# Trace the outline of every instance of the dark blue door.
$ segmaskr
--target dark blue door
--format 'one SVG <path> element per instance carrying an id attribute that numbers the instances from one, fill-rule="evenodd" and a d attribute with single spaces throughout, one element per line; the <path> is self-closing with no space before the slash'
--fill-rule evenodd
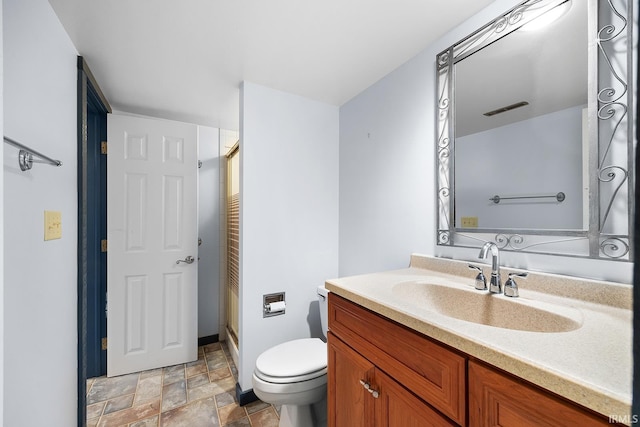
<path id="1" fill-rule="evenodd" d="M 106 374 L 106 349 L 104 349 L 102 340 L 107 337 L 105 308 L 106 302 L 106 252 L 102 242 L 106 237 L 106 166 L 107 156 L 102 153 L 102 143 L 107 137 L 107 127 L 106 112 L 95 91 L 90 84 L 87 93 L 87 192 L 86 196 L 87 256 L 87 378 L 96 377 Z"/>

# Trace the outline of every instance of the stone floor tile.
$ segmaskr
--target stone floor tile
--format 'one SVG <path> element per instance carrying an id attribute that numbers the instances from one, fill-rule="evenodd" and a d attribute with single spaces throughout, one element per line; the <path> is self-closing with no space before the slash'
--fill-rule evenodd
<path id="1" fill-rule="evenodd" d="M 232 377 L 231 371 L 230 371 L 229 367 L 226 367 L 217 369 L 211 370 L 209 370 L 209 377 L 211 382 L 214 382 L 225 378 Z"/>
<path id="2" fill-rule="evenodd" d="M 87 406 L 86 415 L 87 413 L 87 420 L 102 416 L 103 411 L 106 404 L 105 400 L 103 402 L 99 402 L 94 404 L 88 405 Z"/>
<path id="3" fill-rule="evenodd" d="M 163 384 L 165 385 L 180 381 L 185 379 L 185 368 L 183 364 L 164 368 L 163 371 Z"/>
<path id="4" fill-rule="evenodd" d="M 134 393 L 137 385 L 139 373 L 108 378 L 106 377 L 101 377 L 96 379 L 93 384 L 87 398 L 87 403 L 91 404 L 111 399 L 120 396 Z"/>
<path id="5" fill-rule="evenodd" d="M 87 380 L 87 427 L 127 426 L 132 427 L 157 427 L 161 426 L 176 427 L 184 426 L 193 427 L 207 426 L 230 427 L 270 426 L 277 414 L 280 408 L 261 402 L 254 402 L 243 407 L 239 407 L 235 399 L 235 386 L 237 379 L 237 370 L 225 346 L 215 342 L 198 348 L 198 361 L 112 378 L 102 377 Z"/>
<path id="6" fill-rule="evenodd" d="M 218 394 L 223 393 L 227 391 L 220 383 L 209 383 L 204 385 L 194 388 L 188 390 L 188 396 L 189 402 L 205 398 L 212 397 Z"/>
<path id="7" fill-rule="evenodd" d="M 162 377 L 161 373 L 153 376 L 146 376 L 144 377 L 141 375 L 135 395 L 134 404 L 138 404 L 149 400 L 158 398 L 161 394 L 162 388 Z"/>
<path id="8" fill-rule="evenodd" d="M 208 344 L 202 347 L 205 353 L 216 351 L 222 349 L 222 346 L 220 342 L 216 343 L 214 343 Z"/>
<path id="9" fill-rule="evenodd" d="M 192 389 L 210 383 L 210 381 L 209 377 L 207 373 L 204 373 L 199 375 L 188 378 L 187 383 L 187 387 L 188 389 Z"/>
<path id="10" fill-rule="evenodd" d="M 235 398 L 235 393 L 229 392 L 226 392 L 215 395 L 215 397 L 216 403 L 218 407 L 219 408 L 232 404 L 236 403 L 237 405 L 237 402 Z"/>
<path id="11" fill-rule="evenodd" d="M 268 408 L 249 415 L 252 427 L 278 427 L 279 423 L 279 419 L 274 408 L 269 406 Z"/>
<path id="12" fill-rule="evenodd" d="M 207 363 L 203 358 L 202 360 L 198 360 L 198 364 L 196 365 L 191 366 L 187 366 L 187 378 L 190 378 L 196 375 L 205 374 L 207 373 Z"/>
<path id="13" fill-rule="evenodd" d="M 157 414 L 156 416 L 135 422 L 129 425 L 129 427 L 158 427 L 159 420 L 159 416 Z"/>
<path id="14" fill-rule="evenodd" d="M 86 393 L 88 394 L 95 380 L 95 378 L 89 378 L 91 379 L 87 379 L 86 388 Z"/>
<path id="15" fill-rule="evenodd" d="M 208 371 L 206 362 L 203 358 L 202 360 L 198 360 L 194 362 L 188 363 L 186 366 L 186 374 L 187 378 L 205 373 Z"/>
<path id="16" fill-rule="evenodd" d="M 233 378 L 237 381 L 238 379 L 238 372 L 237 368 L 232 360 L 229 360 L 229 366 L 232 373 Z"/>
<path id="17" fill-rule="evenodd" d="M 163 387 L 162 396 L 162 412 L 172 409 L 185 404 L 187 401 L 186 387 L 185 380 L 182 380 L 175 383 L 170 384 Z"/>
<path id="18" fill-rule="evenodd" d="M 151 370 L 140 372 L 140 377 L 141 379 L 149 377 L 157 376 L 161 376 L 163 371 L 163 368 L 159 368 Z"/>
<path id="19" fill-rule="evenodd" d="M 137 406 L 102 416 L 96 427 L 119 427 L 148 418 L 155 415 L 159 414 L 160 410 L 160 401 L 158 400 L 147 403 Z"/>
<path id="20" fill-rule="evenodd" d="M 241 419 L 248 416 L 244 408 L 239 406 L 235 403 L 218 409 L 221 424 L 224 426 L 228 424 L 229 422 Z"/>
<path id="21" fill-rule="evenodd" d="M 257 400 L 246 405 L 245 408 L 246 409 L 248 414 L 251 414 L 265 409 L 271 407 L 271 405 L 267 403 Z"/>
<path id="22" fill-rule="evenodd" d="M 112 399 L 107 402 L 104 410 L 104 414 L 108 414 L 111 413 L 132 407 L 134 395 L 130 394 L 131 395 L 120 396 Z"/>
<path id="23" fill-rule="evenodd" d="M 217 414 L 215 403 L 213 398 L 209 398 L 196 401 L 172 410 L 162 413 L 160 425 L 162 427 L 217 427 L 221 425 Z"/>
<path id="24" fill-rule="evenodd" d="M 206 359 L 208 370 L 214 370 L 226 367 L 228 366 L 228 362 L 226 357 L 222 351 L 216 351 L 218 352 L 208 353 Z"/>
<path id="25" fill-rule="evenodd" d="M 222 425 L 225 427 L 249 427 L 251 426 L 250 421 L 248 417 L 243 417 L 243 418 L 229 422 L 229 423 Z"/>

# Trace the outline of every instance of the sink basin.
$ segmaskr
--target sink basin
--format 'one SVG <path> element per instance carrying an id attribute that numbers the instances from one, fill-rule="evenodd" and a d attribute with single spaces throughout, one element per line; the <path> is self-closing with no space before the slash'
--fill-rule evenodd
<path id="1" fill-rule="evenodd" d="M 405 301 L 436 312 L 449 317 L 478 324 L 522 331 L 554 333 L 571 331 L 580 328 L 582 324 L 582 315 L 579 310 L 572 308 L 524 298 L 511 298 L 496 294 L 491 294 L 486 291 L 478 291 L 471 287 L 441 285 L 424 281 L 409 281 L 396 284 L 392 291 L 394 295 Z"/>

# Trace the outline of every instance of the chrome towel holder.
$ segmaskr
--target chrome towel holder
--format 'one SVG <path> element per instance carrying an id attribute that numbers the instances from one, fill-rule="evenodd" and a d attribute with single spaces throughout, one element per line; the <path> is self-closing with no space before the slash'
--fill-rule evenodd
<path id="1" fill-rule="evenodd" d="M 19 149 L 20 149 L 18 157 L 19 166 L 22 171 L 30 170 L 34 163 L 40 163 L 49 164 L 55 166 L 62 166 L 62 162 L 51 158 L 16 141 L 4 135 L 4 142 L 9 144 Z"/>

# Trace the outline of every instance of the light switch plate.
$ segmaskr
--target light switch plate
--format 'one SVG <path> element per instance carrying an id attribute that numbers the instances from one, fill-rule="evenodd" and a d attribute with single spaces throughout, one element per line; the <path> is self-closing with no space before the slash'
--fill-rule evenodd
<path id="1" fill-rule="evenodd" d="M 461 217 L 461 227 L 464 228 L 477 228 L 478 226 L 478 217 Z"/>
<path id="2" fill-rule="evenodd" d="M 62 229 L 61 212 L 57 211 L 44 211 L 44 241 L 48 240 L 59 239 L 62 237 Z"/>

